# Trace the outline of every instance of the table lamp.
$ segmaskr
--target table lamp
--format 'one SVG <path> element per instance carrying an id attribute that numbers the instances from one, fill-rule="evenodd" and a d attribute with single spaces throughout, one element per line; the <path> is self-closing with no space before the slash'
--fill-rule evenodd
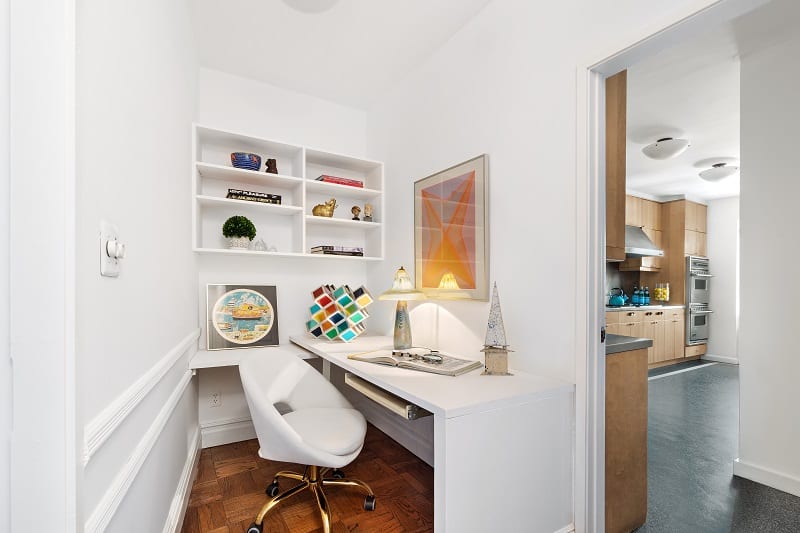
<path id="1" fill-rule="evenodd" d="M 399 350 L 406 350 L 412 348 L 412 339 L 410 321 L 407 304 L 407 300 L 416 300 L 425 299 L 425 294 L 415 289 L 414 284 L 405 269 L 401 266 L 396 272 L 391 289 L 387 290 L 379 296 L 380 300 L 397 300 L 394 331 L 394 349 Z"/>

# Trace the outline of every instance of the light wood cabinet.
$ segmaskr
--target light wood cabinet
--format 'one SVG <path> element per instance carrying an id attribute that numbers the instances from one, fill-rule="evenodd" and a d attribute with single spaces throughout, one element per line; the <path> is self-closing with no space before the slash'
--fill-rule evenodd
<path id="1" fill-rule="evenodd" d="M 662 317 L 656 321 L 655 329 L 654 348 L 654 362 L 660 362 L 668 360 L 669 356 L 674 353 L 674 342 L 669 334 L 669 322 L 664 318 Z"/>
<path id="2" fill-rule="evenodd" d="M 648 355 L 648 363 L 651 364 L 655 362 L 656 346 L 656 331 L 657 321 L 650 319 L 646 319 L 640 323 L 639 331 L 642 338 L 647 338 L 653 340 L 653 345 L 647 349 Z"/>
<path id="3" fill-rule="evenodd" d="M 606 255 L 608 261 L 623 261 L 625 257 L 625 239 L 626 199 L 625 195 L 626 179 L 626 139 L 627 71 L 623 71 L 606 79 L 606 89 L 605 93 L 606 113 L 605 129 L 606 139 Z"/>
<path id="4" fill-rule="evenodd" d="M 605 314 L 606 322 L 606 326 L 613 324 L 618 324 L 620 321 L 621 312 L 612 311 L 610 312 L 606 312 Z"/>
<path id="5" fill-rule="evenodd" d="M 626 198 L 626 202 L 625 221 L 626 225 L 641 227 L 644 227 L 643 204 L 644 200 L 640 199 L 640 198 L 628 195 Z"/>
<path id="6" fill-rule="evenodd" d="M 647 425 L 648 409 L 647 354 L 645 350 L 634 350 L 606 356 L 605 437 L 605 531 L 609 533 L 630 532 L 645 523 L 647 512 Z"/>
<path id="7" fill-rule="evenodd" d="M 697 204 L 696 213 L 696 225 L 697 231 L 703 233 L 707 233 L 707 205 Z"/>
<path id="8" fill-rule="evenodd" d="M 670 322 L 670 333 L 673 340 L 672 343 L 672 353 L 668 360 L 671 359 L 679 359 L 684 357 L 685 333 L 685 324 L 683 319 L 672 319 Z"/>
<path id="9" fill-rule="evenodd" d="M 644 232 L 659 249 L 664 249 L 662 204 L 652 201 L 628 195 L 626 199 L 626 225 L 642 227 Z M 620 264 L 619 271 L 659 272 L 663 267 L 665 262 L 662 257 L 642 257 L 640 258 L 628 258 Z"/>

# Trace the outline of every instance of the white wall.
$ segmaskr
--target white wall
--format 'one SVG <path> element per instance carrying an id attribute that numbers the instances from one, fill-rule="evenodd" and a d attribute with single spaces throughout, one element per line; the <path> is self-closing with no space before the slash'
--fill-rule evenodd
<path id="1" fill-rule="evenodd" d="M 735 362 L 737 358 L 739 308 L 738 304 L 739 268 L 739 197 L 708 201 L 707 220 L 707 252 L 714 275 L 710 306 L 714 312 L 710 320 L 710 333 L 707 358 L 712 358 L 728 362 Z"/>
<path id="2" fill-rule="evenodd" d="M 795 66 L 800 50 L 800 35 L 791 40 L 743 57 L 741 63 L 741 310 L 739 344 L 740 376 L 740 431 L 739 458 L 734 467 L 735 473 L 800 496 L 800 426 L 797 422 L 796 407 L 800 398 L 797 385 L 800 369 L 797 338 L 800 310 L 796 304 L 800 296 L 800 286 L 793 281 L 797 266 L 800 262 L 800 249 L 793 245 L 797 240 L 797 199 L 800 195 L 800 182 L 797 178 L 796 163 L 797 125 L 800 119 L 796 96 L 800 82 L 800 72 Z"/>
<path id="3" fill-rule="evenodd" d="M 9 230 L 10 185 L 9 150 L 9 58 L 9 0 L 0 0 L 0 58 L 0 404 L 0 471 L 0 531 L 10 531 L 10 458 L 12 382 L 9 337 Z"/>
<path id="4" fill-rule="evenodd" d="M 199 70 L 196 121 L 203 125 L 364 158 L 366 150 L 366 112 L 290 91 L 267 84 L 204 68 Z M 205 329 L 205 286 L 211 283 L 241 283 L 275 285 L 277 291 L 280 344 L 289 344 L 289 335 L 304 334 L 312 290 L 325 283 L 346 284 L 356 287 L 367 283 L 365 263 L 343 260 L 312 260 L 300 258 L 262 257 L 236 257 L 203 255 L 198 257 L 199 275 L 196 291 L 202 304 L 198 309 L 198 319 Z M 199 395 L 200 423 L 205 425 L 231 421 L 231 430 L 240 426 L 236 421 L 248 418 L 249 414 L 237 372 L 227 369 L 201 370 Z M 222 406 L 209 409 L 207 398 L 211 392 L 223 392 Z M 206 344 L 205 331 L 200 341 L 202 348 Z"/>
<path id="5" fill-rule="evenodd" d="M 10 531 L 33 531 L 42 525 L 43 505 L 45 501 L 47 520 L 54 528 L 69 532 L 79 530 L 76 515 L 77 439 L 75 389 L 75 296 L 74 225 L 75 210 L 74 105 L 74 3 L 70 0 L 11 0 L 10 9 L 10 43 L 9 167 L 11 199 L 9 209 L 10 279 L 7 305 L 13 305 L 9 318 L 9 334 L 13 371 L 12 423 L 10 474 L 11 482 Z"/>
<path id="6" fill-rule="evenodd" d="M 490 276 L 498 285 L 508 339 L 516 351 L 511 356 L 512 367 L 570 380 L 575 380 L 576 254 L 577 219 L 576 192 L 576 67 L 589 61 L 627 36 L 701 2 L 588 2 L 576 0 L 546 4 L 514 0 L 491 3 L 455 36 L 369 110 L 369 156 L 386 162 L 389 215 L 394 224 L 387 229 L 387 242 L 392 243 L 386 261 L 369 274 L 372 285 L 387 283 L 397 266 L 413 267 L 413 181 L 482 153 L 490 154 Z M 417 342 L 428 342 L 479 359 L 489 306 L 481 301 L 422 305 L 411 314 Z M 423 330 L 420 325 L 436 323 L 437 307 L 439 334 Z M 388 312 L 375 323 L 391 325 Z"/>
<path id="7" fill-rule="evenodd" d="M 191 211 L 189 192 L 189 169 L 197 71 L 188 0 L 146 0 L 139 2 L 115 0 L 107 2 L 77 1 L 77 306 L 78 396 L 87 438 L 91 424 L 103 418 L 112 402 L 130 399 L 137 391 L 135 383 L 198 328 L 195 257 L 189 247 Z M 109 531 L 157 531 L 163 528 L 197 428 L 196 385 L 181 387 L 194 346 L 192 342 L 154 385 L 86 464 L 81 492 L 84 522 L 92 526 L 101 517 L 112 516 Z M 99 276 L 98 236 L 101 219 L 118 225 L 121 239 L 129 248 L 118 279 Z M 148 431 L 158 429 L 159 415 L 173 393 L 181 394 L 164 430 L 148 437 Z M 109 497 L 119 490 L 124 494 L 119 507 Z M 132 462 L 141 461 L 141 469 L 126 477 Z"/>

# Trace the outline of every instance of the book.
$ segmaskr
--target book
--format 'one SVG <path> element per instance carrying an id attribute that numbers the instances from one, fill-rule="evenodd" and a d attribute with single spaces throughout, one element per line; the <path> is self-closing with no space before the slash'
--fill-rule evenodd
<path id="1" fill-rule="evenodd" d="M 347 251 L 325 250 L 312 250 L 310 254 L 323 255 L 329 255 L 352 256 L 356 256 L 360 257 L 364 256 L 363 251 Z"/>
<path id="2" fill-rule="evenodd" d="M 251 201 L 274 204 L 281 204 L 282 195 L 271 194 L 252 191 L 248 191 L 236 189 L 229 189 L 226 198 L 233 199 Z"/>
<path id="3" fill-rule="evenodd" d="M 362 181 L 353 179 L 340 177 L 336 176 L 326 175 L 321 175 L 315 179 L 318 181 L 324 182 L 350 186 L 355 187 L 363 188 L 364 185 Z"/>
<path id="4" fill-rule="evenodd" d="M 363 247 L 338 246 L 326 245 L 320 245 L 318 246 L 313 246 L 311 249 L 312 252 L 317 251 L 335 251 L 358 252 L 363 252 Z"/>
<path id="5" fill-rule="evenodd" d="M 348 359 L 424 372 L 452 376 L 457 376 L 483 367 L 483 362 L 463 359 L 439 353 L 438 355 L 442 358 L 442 362 L 429 362 L 422 359 L 420 355 L 410 354 L 401 355 L 390 352 L 365 352 L 348 355 Z"/>

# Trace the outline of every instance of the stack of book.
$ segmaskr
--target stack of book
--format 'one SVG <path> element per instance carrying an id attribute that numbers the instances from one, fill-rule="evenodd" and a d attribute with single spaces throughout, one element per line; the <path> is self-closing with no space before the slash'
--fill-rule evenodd
<path id="1" fill-rule="evenodd" d="M 318 181 L 343 185 L 362 188 L 364 187 L 363 181 L 353 179 L 334 176 L 328 175 L 321 175 L 315 180 Z"/>
<path id="2" fill-rule="evenodd" d="M 324 246 L 313 246 L 310 251 L 313 254 L 333 255 L 350 256 L 364 256 L 363 247 L 333 246 L 326 245 Z"/>
<path id="3" fill-rule="evenodd" d="M 229 189 L 226 198 L 233 199 L 251 201 L 263 203 L 276 204 L 281 204 L 281 195 L 262 193 L 261 192 L 247 191 L 236 189 Z"/>

